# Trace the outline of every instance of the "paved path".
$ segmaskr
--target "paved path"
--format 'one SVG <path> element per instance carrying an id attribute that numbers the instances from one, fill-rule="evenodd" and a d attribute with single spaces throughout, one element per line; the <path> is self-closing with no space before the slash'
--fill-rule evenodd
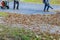
<path id="1" fill-rule="evenodd" d="M 44 5 L 42 4 L 38 4 L 26 3 L 20 3 L 20 5 L 19 10 L 13 10 L 13 2 L 11 2 L 10 4 L 9 2 L 10 9 L 9 10 L 7 9 L 2 10 L 4 9 L 0 9 L 1 12 L 6 12 L 17 13 L 30 14 L 51 14 L 55 13 L 54 10 L 60 10 L 60 6 L 54 5 L 51 6 L 55 9 L 51 10 L 50 8 L 50 12 L 43 12 Z"/>

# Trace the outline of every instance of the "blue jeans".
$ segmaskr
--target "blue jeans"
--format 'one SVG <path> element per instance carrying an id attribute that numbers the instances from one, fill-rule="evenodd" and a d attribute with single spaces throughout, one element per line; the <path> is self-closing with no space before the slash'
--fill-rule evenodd
<path id="1" fill-rule="evenodd" d="M 17 10 L 18 8 L 19 10 L 19 2 L 18 1 L 14 1 L 14 8 L 12 9 L 15 9 L 15 6 Z M 17 5 L 17 8 L 16 6 Z"/>
<path id="2" fill-rule="evenodd" d="M 52 9 L 53 9 L 50 5 L 49 3 L 43 3 L 45 4 L 44 9 L 44 11 L 48 11 L 50 7 Z"/>

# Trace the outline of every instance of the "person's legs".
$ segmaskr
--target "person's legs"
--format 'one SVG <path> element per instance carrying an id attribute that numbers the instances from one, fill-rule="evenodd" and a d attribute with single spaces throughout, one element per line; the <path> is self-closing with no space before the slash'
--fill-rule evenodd
<path id="1" fill-rule="evenodd" d="M 49 5 L 51 4 L 47 4 L 47 11 L 49 11 L 49 8 L 54 9 Z"/>
<path id="2" fill-rule="evenodd" d="M 8 10 L 9 8 L 9 6 L 5 6 L 7 7 Z"/>
<path id="3" fill-rule="evenodd" d="M 15 9 L 16 2 L 14 0 L 14 5 L 13 9 Z"/>
<path id="4" fill-rule="evenodd" d="M 47 10 L 49 13 L 49 6 L 47 4 Z"/>
<path id="5" fill-rule="evenodd" d="M 9 9 L 9 6 L 7 1 L 5 1 L 5 8 Z"/>
<path id="6" fill-rule="evenodd" d="M 46 11 L 46 8 L 47 6 L 45 2 L 44 11 Z"/>
<path id="7" fill-rule="evenodd" d="M 48 6 L 52 9 L 53 9 L 50 5 Z"/>
<path id="8" fill-rule="evenodd" d="M 51 4 L 48 4 L 49 8 L 54 9 L 49 5 Z"/>
<path id="9" fill-rule="evenodd" d="M 17 0 L 17 5 L 16 9 L 19 9 L 19 2 Z"/>
<path id="10" fill-rule="evenodd" d="M 3 9 L 5 8 L 1 6 L 1 9 Z"/>

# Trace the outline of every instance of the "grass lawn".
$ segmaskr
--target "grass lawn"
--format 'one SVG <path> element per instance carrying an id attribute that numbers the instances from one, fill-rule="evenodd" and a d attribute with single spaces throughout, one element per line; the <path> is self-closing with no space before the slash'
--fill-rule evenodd
<path id="1" fill-rule="evenodd" d="M 7 16 L 8 14 L 4 12 L 0 12 L 0 16 Z"/>
<path id="2" fill-rule="evenodd" d="M 43 0 L 23 0 L 21 1 L 27 2 L 31 2 L 42 3 Z M 60 4 L 60 0 L 51 0 L 51 4 Z"/>

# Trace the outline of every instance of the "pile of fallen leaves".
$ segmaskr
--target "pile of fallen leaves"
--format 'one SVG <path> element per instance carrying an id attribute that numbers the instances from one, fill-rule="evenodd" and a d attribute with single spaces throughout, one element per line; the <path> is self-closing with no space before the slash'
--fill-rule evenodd
<path id="1" fill-rule="evenodd" d="M 4 21 L 9 24 L 19 24 L 32 25 L 36 23 L 39 24 L 45 23 L 46 24 L 56 25 L 60 26 L 60 12 L 55 13 L 57 14 L 46 14 L 42 15 L 38 14 L 32 15 L 20 14 L 18 14 L 8 13 L 8 15 L 9 16 L 5 17 Z"/>

